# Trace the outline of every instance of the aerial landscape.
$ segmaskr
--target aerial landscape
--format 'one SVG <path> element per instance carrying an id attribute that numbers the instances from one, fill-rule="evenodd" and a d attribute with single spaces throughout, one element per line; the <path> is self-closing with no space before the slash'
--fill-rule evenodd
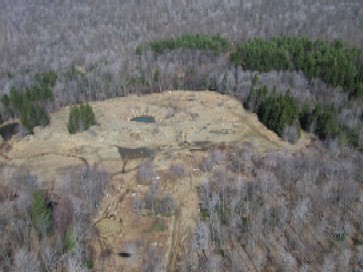
<path id="1" fill-rule="evenodd" d="M 1 0 L 0 8 L 0 271 L 31 272 L 141 271 L 148 272 L 160 271 L 303 272 L 363 272 L 363 3 L 359 0 L 336 1 L 228 0 L 160 0 L 150 1 L 112 0 L 98 1 L 76 0 Z"/>

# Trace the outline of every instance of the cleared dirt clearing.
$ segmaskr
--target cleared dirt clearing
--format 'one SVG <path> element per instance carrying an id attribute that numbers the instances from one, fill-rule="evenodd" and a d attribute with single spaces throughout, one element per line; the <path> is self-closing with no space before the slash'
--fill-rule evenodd
<path id="1" fill-rule="evenodd" d="M 12 166 L 28 166 L 40 179 L 45 187 L 55 185 L 55 189 L 61 188 L 67 169 L 78 165 L 106 170 L 111 175 L 111 181 L 103 201 L 101 209 L 95 223 L 99 230 L 100 240 L 94 242 L 97 256 L 101 256 L 101 252 L 108 248 L 112 254 L 97 259 L 96 266 L 103 266 L 106 271 L 114 271 L 116 267 L 128 271 L 140 271 L 146 245 L 151 245 L 159 248 L 165 256 L 164 268 L 172 272 L 175 268 L 178 252 L 195 220 L 198 213 L 198 198 L 195 190 L 204 175 L 199 169 L 199 164 L 210 147 L 237 142 L 250 142 L 259 151 L 284 148 L 300 149 L 310 141 L 304 134 L 298 144 L 293 146 L 280 140 L 274 133 L 268 130 L 258 121 L 256 116 L 245 111 L 240 102 L 228 96 L 206 91 L 195 92 L 183 91 L 173 91 L 139 97 L 129 97 L 91 103 L 98 124 L 87 131 L 73 135 L 68 134 L 66 123 L 68 119 L 69 106 L 51 115 L 51 123 L 47 128 L 36 128 L 35 134 L 22 139 L 12 139 L 2 151 L 0 163 Z M 132 210 L 132 199 L 143 194 L 148 189 L 147 185 L 138 185 L 135 176 L 141 161 L 151 157 L 162 192 L 173 197 L 179 210 L 172 216 L 163 218 L 166 228 L 160 231 L 155 227 L 158 222 L 155 218 L 147 215 L 137 215 Z M 187 174 L 182 178 L 172 179 L 168 173 L 169 166 L 176 162 L 184 166 Z M 148 124 L 129 121 L 134 117 L 146 115 L 155 117 L 155 123 Z M 124 252 L 129 247 L 133 247 L 132 258 L 123 258 L 117 253 Z"/>

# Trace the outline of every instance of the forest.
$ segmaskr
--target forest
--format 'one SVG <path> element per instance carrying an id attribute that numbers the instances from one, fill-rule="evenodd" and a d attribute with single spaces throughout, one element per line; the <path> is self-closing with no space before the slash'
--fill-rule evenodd
<path id="1" fill-rule="evenodd" d="M 362 205 L 359 199 L 362 171 L 358 168 L 354 170 L 354 165 L 361 165 L 363 161 L 352 161 L 350 155 L 351 150 L 342 150 L 338 154 L 332 150 L 324 154 L 316 148 L 307 154 L 299 153 L 292 156 L 285 153 L 270 152 L 262 157 L 258 155 L 249 143 L 232 146 L 229 150 L 213 149 L 200 165 L 207 176 L 198 191 L 200 196 L 200 214 L 194 231 L 191 235 L 190 244 L 182 259 L 187 271 L 265 271 L 360 271 L 358 267 L 362 260 L 362 252 L 353 248 L 360 248 L 362 241 L 354 235 L 360 236 Z M 352 237 L 352 252 L 347 245 L 347 237 Z"/>
<path id="2" fill-rule="evenodd" d="M 345 48 L 342 41 L 338 40 L 331 43 L 303 38 L 281 37 L 269 41 L 258 38 L 237 45 L 234 51 L 227 40 L 218 35 L 214 36 L 185 34 L 178 37 L 137 46 L 134 57 L 140 59 L 151 51 L 155 58 L 161 55 L 169 55 L 176 51 L 180 54 L 204 54 L 205 62 L 212 62 L 220 55 L 228 50 L 232 51 L 230 55 L 230 60 L 225 60 L 230 69 L 236 69 L 232 84 L 227 77 L 228 68 L 221 71 L 224 75 L 220 87 L 217 86 L 217 80 L 207 74 L 201 80 L 195 67 L 188 68 L 183 77 L 173 78 L 173 89 L 188 89 L 189 82 L 198 82 L 194 89 L 206 89 L 230 94 L 237 97 L 242 95 L 238 87 L 238 68 L 256 73 L 251 80 L 251 86 L 247 97 L 241 99 L 248 109 L 257 114 L 261 122 L 281 137 L 295 143 L 299 137 L 301 128 L 308 132 L 314 133 L 322 140 L 332 140 L 337 139 L 342 143 L 362 150 L 363 124 L 363 113 L 361 108 L 363 85 L 363 70 L 362 53 L 360 49 L 351 49 Z M 13 86 L 9 94 L 5 94 L 1 97 L 2 107 L 2 120 L 6 120 L 12 117 L 18 117 L 26 130 L 31 132 L 34 127 L 39 125 L 46 126 L 49 121 L 44 106 L 50 111 L 57 108 L 53 100 L 53 89 L 58 79 L 68 82 L 74 78 L 82 84 L 86 84 L 86 74 L 75 67 L 71 68 L 59 76 L 54 70 L 35 75 L 32 85 L 23 87 L 17 91 Z M 290 89 L 277 91 L 275 84 L 270 92 L 266 85 L 262 86 L 259 77 L 259 73 L 282 72 L 287 70 L 294 72 L 301 71 L 309 83 L 314 79 L 318 79 L 331 88 L 340 88 L 339 92 L 347 95 L 346 101 L 340 101 L 341 105 L 326 102 L 325 98 L 319 99 L 307 98 L 303 101 L 297 101 L 300 94 L 291 92 Z M 124 87 L 124 96 L 128 88 L 134 93 L 150 93 L 164 89 L 162 81 L 163 75 L 158 68 L 152 72 L 152 79 L 147 78 L 141 68 L 140 74 L 128 81 Z M 70 133 L 87 128 L 93 121 L 78 122 L 78 114 L 74 107 L 68 125 Z M 346 119 L 341 120 L 339 115 L 352 106 L 357 113 L 355 125 L 349 126 Z M 91 94 L 85 100 L 98 100 L 95 96 Z"/>
<path id="3" fill-rule="evenodd" d="M 56 271 L 62 267 L 66 267 L 70 271 L 84 271 L 92 268 L 92 253 L 85 242 L 97 238 L 97 231 L 91 222 L 99 206 L 106 186 L 108 178 L 106 173 L 91 170 L 75 169 L 71 172 L 69 180 L 58 196 L 42 190 L 36 176 L 24 167 L 16 170 L 10 177 L 10 183 L 6 186 L 1 183 L 1 214 L 0 219 L 1 229 L 0 266 L 3 271 Z M 2 165 L 1 170 L 3 175 L 7 168 Z M 63 256 L 68 256 L 65 262 Z M 15 256 L 13 250 L 17 250 Z"/>
<path id="4" fill-rule="evenodd" d="M 172 90 L 208 90 L 228 95 L 237 99 L 269 129 L 291 145 L 297 144 L 303 132 L 313 139 L 309 148 L 293 153 L 275 150 L 262 154 L 247 143 L 212 148 L 197 168 L 203 172 L 203 184 L 197 188 L 200 213 L 178 258 L 179 271 L 363 271 L 362 201 L 363 100 L 363 6 L 360 0 L 332 1 L 229 0 L 223 1 L 205 0 L 115 1 L 5 0 L 0 2 L 0 125 L 19 120 L 21 137 L 34 133 L 36 127 L 46 127 L 51 123 L 50 114 L 70 105 L 70 113 L 64 126 L 71 136 L 97 125 L 97 117 L 88 103 L 133 95 L 142 95 Z M 62 190 L 56 194 L 51 190 L 45 190 L 27 165 L 12 170 L 4 163 L 0 163 L 0 271 L 92 271 L 94 253 L 88 242 L 99 237 L 94 222 L 110 178 L 106 172 L 90 167 L 69 169 Z M 146 209 L 153 217 L 172 216 L 179 208 L 167 194 L 152 198 L 155 187 L 151 188 L 135 206 L 135 214 Z M 157 266 L 162 253 L 149 250 L 142 271 L 163 271 Z M 154 173 L 150 161 L 138 165 L 137 181 L 146 185 Z M 186 176 L 184 168 L 176 164 L 168 171 L 176 179 Z M 1 155 L 8 144 L 1 143 Z"/>

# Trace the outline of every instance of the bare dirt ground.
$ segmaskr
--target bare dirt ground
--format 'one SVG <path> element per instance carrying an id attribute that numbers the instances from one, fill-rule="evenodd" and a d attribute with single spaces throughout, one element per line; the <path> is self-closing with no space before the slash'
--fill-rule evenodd
<path id="1" fill-rule="evenodd" d="M 246 112 L 238 101 L 228 96 L 206 91 L 195 92 L 181 91 L 173 91 L 139 97 L 129 97 L 91 103 L 97 119 L 98 124 L 87 131 L 73 135 L 68 134 L 66 125 L 70 107 L 66 107 L 51 115 L 51 122 L 48 127 L 36 129 L 35 134 L 21 139 L 12 139 L 1 152 L 0 163 L 16 166 L 25 165 L 38 175 L 45 187 L 54 185 L 60 189 L 68 169 L 77 165 L 102 169 L 110 174 L 111 180 L 95 223 L 99 231 L 100 239 L 94 242 L 97 258 L 96 266 L 103 267 L 105 271 L 139 271 L 144 259 L 144 252 L 147 247 L 158 247 L 163 253 L 165 262 L 163 266 L 165 270 L 173 272 L 176 268 L 178 254 L 192 227 L 198 214 L 198 197 L 195 189 L 203 178 L 203 174 L 199 169 L 199 164 L 211 146 L 227 144 L 234 142 L 250 142 L 259 151 L 284 148 L 291 149 L 300 149 L 309 143 L 309 137 L 303 133 L 301 140 L 294 146 L 280 140 L 275 134 L 268 130 L 260 123 L 255 115 Z M 155 178 L 159 181 L 160 187 L 164 194 L 172 196 L 177 204 L 177 211 L 171 217 L 155 218 L 148 215 L 134 213 L 132 207 L 132 199 L 143 194 L 147 189 L 147 185 L 138 185 L 135 177 L 139 164 L 150 155 L 133 156 L 126 152 L 122 152 L 123 148 L 138 148 L 145 147 L 154 151 L 153 164 L 156 170 Z M 185 166 L 187 175 L 179 179 L 172 178 L 167 171 L 173 162 Z M 152 115 L 156 122 L 148 124 L 129 121 L 135 116 Z M 121 258 L 118 253 L 130 253 L 130 258 Z M 162 230 L 157 226 L 161 219 L 166 224 Z"/>

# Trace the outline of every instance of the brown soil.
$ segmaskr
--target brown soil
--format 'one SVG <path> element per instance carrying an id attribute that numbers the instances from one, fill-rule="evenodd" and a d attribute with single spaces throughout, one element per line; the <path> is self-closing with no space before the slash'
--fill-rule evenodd
<path id="1" fill-rule="evenodd" d="M 130 97 L 114 99 L 102 102 L 91 102 L 98 124 L 87 131 L 73 135 L 68 134 L 66 125 L 70 107 L 66 107 L 51 115 L 51 122 L 48 127 L 36 129 L 35 134 L 22 139 L 14 139 L 8 144 L 11 148 L 3 149 L 0 155 L 0 163 L 15 166 L 26 165 L 38 176 L 45 186 L 55 185 L 62 186 L 67 168 L 79 165 L 106 170 L 112 178 L 95 222 L 100 234 L 100 240 L 93 242 L 98 256 L 96 266 L 103 266 L 106 271 L 140 271 L 144 256 L 143 252 L 147 245 L 159 247 L 165 255 L 163 267 L 168 271 L 175 271 L 177 258 L 181 245 L 185 242 L 198 214 L 198 197 L 195 189 L 204 175 L 199 169 L 199 164 L 210 146 L 246 141 L 251 143 L 259 151 L 284 148 L 299 149 L 309 143 L 309 137 L 304 134 L 297 145 L 290 145 L 280 140 L 277 136 L 262 125 L 254 114 L 247 113 L 238 101 L 228 96 L 206 91 L 197 92 L 181 91 L 173 91 L 139 97 Z M 174 216 L 162 218 L 167 226 L 163 231 L 155 227 L 156 219 L 146 214 L 138 215 L 132 211 L 132 198 L 142 194 L 147 190 L 147 186 L 137 184 L 135 177 L 138 166 L 147 156 L 131 156 L 123 155 L 119 148 L 137 148 L 146 147 L 155 151 L 153 161 L 162 190 L 175 199 L 178 209 Z M 186 167 L 187 175 L 183 178 L 176 180 L 169 177 L 167 170 L 172 163 L 178 163 Z M 149 115 L 155 117 L 156 123 L 150 124 L 131 122 L 131 117 Z M 117 253 L 124 252 L 131 246 L 133 250 L 131 258 L 122 258 Z M 101 252 L 108 248 L 111 253 L 101 258 Z"/>

